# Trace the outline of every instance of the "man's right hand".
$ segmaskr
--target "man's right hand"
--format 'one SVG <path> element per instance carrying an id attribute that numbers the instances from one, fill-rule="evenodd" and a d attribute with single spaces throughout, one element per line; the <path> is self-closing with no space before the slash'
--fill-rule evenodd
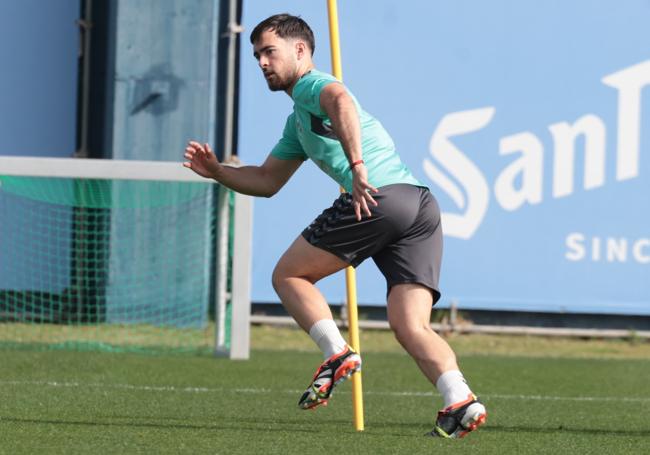
<path id="1" fill-rule="evenodd" d="M 215 155 L 211 149 L 210 145 L 206 143 L 203 145 L 195 141 L 189 141 L 185 151 L 184 156 L 188 161 L 184 162 L 183 166 L 192 170 L 202 177 L 216 179 L 219 170 L 221 166 Z"/>

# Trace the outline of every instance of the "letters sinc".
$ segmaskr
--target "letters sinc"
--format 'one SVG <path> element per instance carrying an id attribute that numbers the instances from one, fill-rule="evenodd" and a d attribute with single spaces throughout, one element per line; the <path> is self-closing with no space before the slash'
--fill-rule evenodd
<path id="1" fill-rule="evenodd" d="M 441 189 L 445 192 L 458 208 L 460 213 L 442 212 L 445 234 L 463 239 L 470 239 L 481 224 L 489 206 L 490 190 L 485 177 L 481 171 L 464 152 L 452 143 L 452 138 L 480 130 L 489 124 L 496 112 L 494 106 L 471 110 L 451 113 L 444 116 L 435 129 L 430 142 L 430 152 L 433 160 L 425 159 L 423 165 L 426 175 Z M 548 126 L 554 145 L 552 195 L 555 199 L 573 194 L 573 182 L 576 142 L 580 135 L 584 137 L 585 156 L 583 186 L 586 191 L 605 184 L 605 166 L 606 128 L 601 118 L 594 114 L 585 114 L 572 124 L 560 122 Z M 543 186 L 544 149 L 541 140 L 529 130 L 500 138 L 499 155 L 507 155 L 517 152 L 521 155 L 501 171 L 494 183 L 494 197 L 503 209 L 510 211 L 518 210 L 525 203 L 532 205 L 542 202 Z M 639 177 L 642 89 L 650 83 L 650 59 L 604 77 L 601 82 L 618 90 L 617 125 L 616 180 L 621 181 Z"/>

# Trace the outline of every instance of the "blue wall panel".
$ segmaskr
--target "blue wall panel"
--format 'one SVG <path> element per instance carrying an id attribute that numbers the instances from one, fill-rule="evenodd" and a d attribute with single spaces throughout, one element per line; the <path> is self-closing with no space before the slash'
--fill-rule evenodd
<path id="1" fill-rule="evenodd" d="M 0 118 L 0 155 L 41 156 L 71 157 L 75 151 L 78 39 L 79 34 L 77 23 L 80 0 L 59 0 L 52 2 L 37 0 L 14 1 L 4 0 L 0 2 Z"/>

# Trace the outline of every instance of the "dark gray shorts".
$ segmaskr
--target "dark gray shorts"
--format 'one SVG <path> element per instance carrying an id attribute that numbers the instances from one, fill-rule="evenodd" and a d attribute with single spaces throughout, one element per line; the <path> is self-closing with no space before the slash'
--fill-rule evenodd
<path id="1" fill-rule="evenodd" d="M 434 303 L 441 297 L 438 286 L 442 252 L 442 230 L 440 226 L 440 212 L 437 202 L 428 189 L 407 184 L 397 184 L 381 187 L 373 197 L 378 203 L 377 207 L 370 206 L 372 217 L 365 216 L 357 222 L 352 205 L 352 196 L 348 193 L 344 193 L 334 202 L 332 206 L 324 211 L 301 234 L 310 244 L 334 254 L 351 265 L 356 267 L 368 257 L 372 258 L 386 279 L 389 293 L 393 285 L 409 283 L 419 283 L 431 289 Z"/>

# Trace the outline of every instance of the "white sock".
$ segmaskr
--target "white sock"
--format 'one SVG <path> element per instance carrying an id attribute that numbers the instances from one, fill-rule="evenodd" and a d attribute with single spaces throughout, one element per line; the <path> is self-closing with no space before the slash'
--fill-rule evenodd
<path id="1" fill-rule="evenodd" d="M 471 393 L 472 393 L 460 370 L 451 370 L 443 373 L 438 379 L 436 383 L 436 387 L 443 397 L 445 408 L 453 404 L 466 400 Z"/>
<path id="2" fill-rule="evenodd" d="M 310 328 L 309 333 L 310 337 L 314 340 L 324 354 L 325 360 L 332 356 L 345 350 L 347 344 L 345 340 L 341 335 L 339 330 L 334 321 L 330 319 L 324 319 L 319 321 L 318 321 Z"/>

